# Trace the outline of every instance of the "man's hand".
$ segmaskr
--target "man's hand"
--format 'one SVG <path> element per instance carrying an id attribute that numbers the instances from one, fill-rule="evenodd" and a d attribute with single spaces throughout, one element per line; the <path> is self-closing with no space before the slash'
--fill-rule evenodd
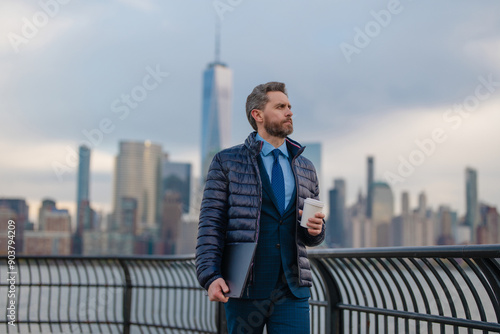
<path id="1" fill-rule="evenodd" d="M 214 281 L 213 281 L 209 287 L 208 292 L 210 302 L 211 301 L 219 301 L 225 303 L 228 301 L 229 297 L 225 297 L 223 293 L 228 293 L 229 289 L 224 279 L 223 278 L 219 278 Z"/>
<path id="2" fill-rule="evenodd" d="M 316 213 L 314 218 L 309 218 L 307 224 L 308 228 L 307 230 L 310 235 L 315 236 L 319 235 L 321 233 L 323 225 L 323 220 L 326 214 L 322 213 Z M 302 215 L 303 210 L 299 210 L 299 215 Z"/>

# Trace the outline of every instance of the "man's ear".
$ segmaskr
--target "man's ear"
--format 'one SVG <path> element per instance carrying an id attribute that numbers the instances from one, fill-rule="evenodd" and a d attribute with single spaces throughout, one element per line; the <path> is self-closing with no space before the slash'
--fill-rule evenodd
<path id="1" fill-rule="evenodd" d="M 263 121 L 263 112 L 261 110 L 257 109 L 253 109 L 251 112 L 252 117 L 253 117 L 257 124 L 258 123 L 262 123 Z"/>

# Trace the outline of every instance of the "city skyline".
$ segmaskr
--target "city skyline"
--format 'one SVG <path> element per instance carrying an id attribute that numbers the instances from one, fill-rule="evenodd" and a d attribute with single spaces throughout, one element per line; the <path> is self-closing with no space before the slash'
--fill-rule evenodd
<path id="1" fill-rule="evenodd" d="M 189 230 L 195 235 L 196 221 L 196 208 L 190 205 L 192 196 L 195 204 L 199 185 L 191 186 L 191 164 L 170 161 L 168 153 L 164 153 L 161 146 L 150 142 L 129 142 L 121 141 L 116 159 L 115 179 L 115 208 L 103 225 L 102 214 L 96 214 L 88 196 L 88 182 L 91 173 L 87 166 L 92 153 L 88 148 L 80 145 L 78 189 L 79 205 L 76 230 L 71 224 L 71 215 L 66 208 L 58 207 L 55 200 L 45 198 L 40 209 L 36 229 L 32 222 L 25 220 L 27 207 L 24 199 L 0 198 L 0 215 L 6 219 L 19 220 L 20 236 L 25 235 L 27 245 L 26 254 L 108 254 L 152 254 L 175 253 L 183 249 L 179 237 Z M 395 214 L 393 191 L 387 182 L 373 180 L 372 176 L 376 165 L 374 156 L 367 156 L 367 189 L 364 194 L 360 190 L 356 203 L 349 205 L 345 202 L 346 183 L 344 179 L 334 179 L 334 188 L 329 191 L 330 208 L 324 208 L 330 228 L 323 247 L 372 247 L 413 246 L 498 243 L 500 239 L 499 216 L 495 206 L 490 206 L 477 200 L 477 171 L 469 167 L 465 169 L 465 193 L 467 200 L 467 213 L 460 217 L 449 205 L 441 204 L 437 209 L 427 206 L 427 193 L 421 192 L 418 196 L 418 207 L 411 210 L 408 191 L 401 194 L 401 214 Z M 322 161 L 320 143 L 310 143 L 313 148 L 311 158 L 318 162 Z M 191 228 L 182 227 L 187 223 Z"/>
<path id="2" fill-rule="evenodd" d="M 384 180 L 379 180 L 374 178 L 372 182 L 389 188 L 392 193 L 392 206 L 393 218 L 404 213 L 405 206 L 410 211 L 418 209 L 421 204 L 421 196 L 423 195 L 427 198 L 430 194 L 424 189 L 416 194 L 408 191 L 395 192 L 391 185 Z M 342 192 L 346 209 L 356 203 L 359 195 L 368 196 L 368 191 L 364 188 L 360 188 L 355 195 L 355 199 L 351 201 L 347 200 L 346 189 L 350 181 L 342 176 L 337 176 L 326 189 L 322 189 L 322 201 L 331 203 L 330 195 L 332 190 L 339 187 L 339 182 L 342 182 Z M 29 220 L 37 226 L 38 222 L 36 215 L 44 200 L 56 201 L 59 207 L 68 211 L 72 218 L 72 226 L 76 227 L 77 220 L 76 213 L 76 203 L 60 201 L 56 198 L 48 195 L 41 198 L 38 204 L 34 206 L 28 204 L 29 208 Z M 121 140 L 118 147 L 123 147 L 124 145 L 143 146 L 153 145 L 157 147 L 157 153 L 158 157 L 165 156 L 162 160 L 160 170 L 165 170 L 164 164 L 171 164 L 179 166 L 190 166 L 192 163 L 188 161 L 180 161 L 172 160 L 168 152 L 164 153 L 160 153 L 161 149 L 157 144 L 153 144 L 148 141 L 140 142 L 139 141 L 129 142 Z M 467 201 L 470 184 L 469 178 L 473 175 L 475 187 L 482 176 L 478 174 L 476 170 L 468 166 L 463 169 L 463 189 L 458 196 Z M 457 212 L 460 217 L 464 218 L 464 222 L 467 222 L 467 205 L 463 205 L 465 210 L 461 211 L 445 202 L 444 203 L 428 204 L 426 198 L 426 204 L 428 208 L 437 211 L 443 206 L 448 207 Z M 369 155 L 365 157 L 365 169 L 372 172 L 377 169 L 374 165 L 374 161 L 377 157 Z M 485 204 L 495 206 L 500 206 L 499 204 L 489 201 L 479 200 L 477 188 L 474 190 L 475 202 L 479 204 Z M 101 215 L 112 214 L 113 201 L 109 205 L 110 211 L 95 210 Z M 2 196 L 1 198 L 17 198 L 25 200 L 25 197 Z M 191 195 L 195 195 L 197 185 L 191 185 L 191 190 L 194 191 Z M 192 179 L 194 174 L 192 168 L 188 168 Z M 119 148 L 115 159 L 119 159 L 120 152 Z M 326 210 L 329 216 L 330 205 L 327 205 Z M 90 200 L 91 209 L 95 206 L 94 202 Z M 92 169 L 88 171 L 92 180 Z M 326 193 L 328 193 L 328 201 L 324 199 Z M 77 179 L 75 179 L 76 185 L 78 187 Z M 159 186 L 165 181 L 161 180 Z M 319 159 L 324 159 L 320 154 Z M 317 149 L 313 153 L 318 154 Z M 192 197 L 191 201 L 196 202 Z M 318 143 L 314 145 L 322 145 Z M 400 199 L 404 196 L 404 200 Z"/>
<path id="3" fill-rule="evenodd" d="M 89 1 L 82 4 L 60 4 L 47 23 L 31 36 L 23 37 L 23 25 L 44 9 L 37 3 L 1 3 L 1 23 L 6 35 L 0 42 L 0 53 L 4 59 L 0 68 L 5 75 L 0 79 L 1 115 L 6 121 L 0 132 L 0 148 L 7 154 L 0 167 L 0 196 L 27 198 L 32 220 L 42 198 L 51 197 L 74 214 L 77 167 L 73 162 L 78 146 L 86 140 L 92 151 L 90 196 L 94 210 L 111 211 L 113 162 L 119 140 L 150 140 L 163 146 L 173 160 L 193 163 L 195 178 L 201 169 L 200 154 L 202 70 L 213 57 L 214 20 L 221 20 L 221 56 L 234 72 L 233 119 L 231 125 L 231 145 L 241 143 L 251 130 L 244 113 L 244 100 L 255 85 L 272 80 L 285 81 L 295 115 L 293 138 L 301 142 L 321 142 L 323 153 L 321 192 L 325 197 L 335 178 L 346 179 L 346 203 L 351 204 L 366 184 L 365 158 L 370 155 L 376 157 L 375 180 L 384 180 L 387 173 L 402 181 L 393 186 L 396 213 L 403 190 L 409 193 L 411 207 L 415 207 L 418 194 L 425 190 L 430 206 L 448 205 L 462 216 L 465 212 L 464 168 L 471 167 L 478 171 L 478 200 L 499 206 L 500 158 L 495 154 L 500 137 L 494 126 L 499 123 L 500 64 L 497 59 L 500 31 L 495 13 L 500 10 L 498 2 L 445 1 L 441 3 L 401 1 L 397 10 L 389 13 L 387 0 L 354 5 L 342 2 L 324 4 L 321 11 L 308 5 L 284 7 L 277 2 L 243 2 L 229 11 L 219 14 L 209 2 L 193 6 L 181 2 L 163 3 L 156 1 L 120 1 L 110 4 Z M 249 29 L 243 27 L 257 15 L 263 24 Z M 13 47 L 11 37 L 16 35 L 27 40 Z M 283 11 L 294 19 L 286 21 L 275 20 Z"/>

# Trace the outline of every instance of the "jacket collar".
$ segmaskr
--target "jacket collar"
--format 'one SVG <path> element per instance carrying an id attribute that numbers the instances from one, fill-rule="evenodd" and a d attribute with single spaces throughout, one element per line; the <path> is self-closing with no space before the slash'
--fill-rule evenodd
<path id="1" fill-rule="evenodd" d="M 250 133 L 246 140 L 244 144 L 250 151 L 253 155 L 257 156 L 260 152 L 263 146 L 263 142 L 256 139 L 257 132 L 255 131 Z M 301 145 L 297 142 L 287 137 L 285 140 L 287 147 L 293 158 L 297 157 L 303 152 L 306 147 Z"/>
<path id="2" fill-rule="evenodd" d="M 260 153 L 265 156 L 271 155 L 272 153 L 275 149 L 275 147 L 266 141 L 257 133 L 256 136 L 256 140 L 259 140 L 264 142 L 261 149 Z M 288 158 L 290 154 L 285 141 L 281 146 L 277 148 L 284 156 L 288 159 Z"/>

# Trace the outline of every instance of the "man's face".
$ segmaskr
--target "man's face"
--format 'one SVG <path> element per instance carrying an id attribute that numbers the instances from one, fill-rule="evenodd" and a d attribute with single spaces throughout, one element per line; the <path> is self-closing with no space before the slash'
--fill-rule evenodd
<path id="1" fill-rule="evenodd" d="M 281 138 L 285 138 L 293 132 L 293 126 L 291 106 L 287 96 L 283 93 L 278 91 L 267 92 L 269 100 L 263 110 L 263 125 L 265 130 L 269 135 Z"/>

